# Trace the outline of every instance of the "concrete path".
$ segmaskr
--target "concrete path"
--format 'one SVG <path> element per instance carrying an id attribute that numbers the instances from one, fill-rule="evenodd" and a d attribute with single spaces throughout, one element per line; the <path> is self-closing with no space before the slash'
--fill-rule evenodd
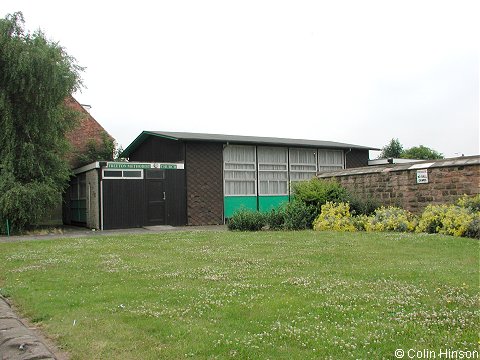
<path id="1" fill-rule="evenodd" d="M 0 360 L 34 360 L 59 359 L 49 349 L 42 340 L 19 319 L 5 299 L 0 296 Z"/>
<path id="2" fill-rule="evenodd" d="M 227 226 L 225 225 L 190 226 L 182 226 L 176 227 L 165 225 L 161 225 L 159 226 L 151 226 L 140 228 L 123 229 L 115 230 L 94 231 L 80 227 L 66 227 L 63 233 L 57 234 L 33 235 L 16 235 L 8 237 L 0 235 L 0 243 L 5 242 L 9 242 L 33 240 L 45 240 L 50 239 L 73 238 L 83 237 L 102 236 L 120 235 L 129 234 L 149 234 L 170 231 L 223 231 L 227 230 Z"/>

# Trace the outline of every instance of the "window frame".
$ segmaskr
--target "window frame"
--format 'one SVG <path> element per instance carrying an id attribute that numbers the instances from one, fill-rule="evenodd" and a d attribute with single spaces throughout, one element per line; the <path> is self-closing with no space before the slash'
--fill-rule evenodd
<path id="1" fill-rule="evenodd" d="M 288 166 L 289 172 L 289 179 L 290 183 L 294 182 L 303 181 L 307 181 L 315 177 L 318 171 L 318 162 L 317 149 L 311 148 L 291 147 L 293 148 L 289 148 L 289 168 Z M 315 162 L 309 163 L 292 162 L 292 151 L 297 151 L 302 149 L 303 151 L 307 150 L 313 152 L 315 158 Z M 302 174 L 310 173 L 313 175 L 307 179 L 292 179 L 292 174 Z M 308 166 L 316 168 L 310 171 L 292 169 L 293 166 Z"/>
<path id="2" fill-rule="evenodd" d="M 237 197 L 248 196 L 258 196 L 258 191 L 257 160 L 257 151 L 256 146 L 252 145 L 228 145 L 224 147 L 222 154 L 223 154 L 223 176 L 224 196 L 232 197 L 237 196 Z M 245 148 L 249 148 L 253 149 L 254 161 L 226 161 L 225 156 L 225 151 L 229 148 L 238 148 L 236 149 Z M 227 194 L 227 183 L 231 183 L 238 182 L 254 183 L 254 193 L 240 194 Z M 237 172 L 239 173 L 244 172 L 253 173 L 254 175 L 253 179 L 240 179 L 233 177 L 229 178 L 225 175 L 228 173 L 234 174 Z M 228 169 L 226 165 L 237 165 L 252 166 L 251 169 L 244 168 Z"/>
<path id="3" fill-rule="evenodd" d="M 140 180 L 144 179 L 144 170 L 142 169 L 113 169 L 105 168 L 103 169 L 102 170 L 102 179 L 105 180 Z M 105 171 L 117 171 L 122 173 L 122 176 L 120 177 L 105 176 Z M 124 173 L 128 172 L 126 173 L 131 172 L 129 173 L 136 172 L 140 172 L 141 176 L 136 176 L 132 177 L 128 176 L 124 176 Z"/>
<path id="4" fill-rule="evenodd" d="M 343 150 L 331 149 L 318 149 L 317 154 L 317 171 L 320 172 L 327 172 L 346 169 L 345 168 L 345 159 L 344 152 Z M 340 153 L 340 157 L 342 161 L 341 165 L 337 163 L 328 163 L 320 164 L 320 151 L 323 151 L 327 153 Z M 335 168 L 336 169 L 331 169 L 321 170 L 321 167 Z M 326 157 L 328 161 L 328 154 Z"/>
<path id="5" fill-rule="evenodd" d="M 289 196 L 289 150 L 287 147 L 259 146 L 257 146 L 257 158 L 258 180 L 258 196 Z M 261 162 L 260 157 L 260 152 L 263 150 L 273 150 L 285 153 L 285 162 Z M 263 174 L 267 174 L 269 173 L 271 174 L 276 173 L 285 174 L 285 179 L 262 179 L 261 176 Z M 285 183 L 285 189 L 284 193 L 277 192 L 273 193 L 270 193 L 270 183 L 277 183 L 277 188 L 280 189 L 281 188 L 280 183 Z M 284 169 L 262 169 L 261 167 L 262 165 L 266 166 L 279 167 L 283 165 Z M 267 193 L 262 193 L 262 183 L 267 182 Z"/>

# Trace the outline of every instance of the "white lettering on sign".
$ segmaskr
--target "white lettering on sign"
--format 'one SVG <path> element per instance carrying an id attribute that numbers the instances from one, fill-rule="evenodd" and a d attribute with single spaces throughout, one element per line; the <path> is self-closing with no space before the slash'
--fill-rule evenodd
<path id="1" fill-rule="evenodd" d="M 417 180 L 417 184 L 424 184 L 428 183 L 428 170 L 426 169 L 420 169 L 422 170 L 417 170 L 417 174 L 416 178 Z"/>

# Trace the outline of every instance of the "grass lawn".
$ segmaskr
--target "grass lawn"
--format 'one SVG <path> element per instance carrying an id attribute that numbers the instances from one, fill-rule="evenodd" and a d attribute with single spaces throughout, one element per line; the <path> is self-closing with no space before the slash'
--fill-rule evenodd
<path id="1" fill-rule="evenodd" d="M 393 358 L 395 349 L 430 350 L 438 353 L 441 349 L 479 351 L 480 312 L 479 307 L 479 240 L 433 235 L 382 233 L 340 233 L 303 231 L 246 233 L 228 232 L 167 232 L 149 235 L 101 236 L 86 238 L 0 243 L 0 293 L 10 298 L 25 315 L 37 323 L 74 359 L 180 359 L 184 358 L 299 359 L 370 359 Z"/>

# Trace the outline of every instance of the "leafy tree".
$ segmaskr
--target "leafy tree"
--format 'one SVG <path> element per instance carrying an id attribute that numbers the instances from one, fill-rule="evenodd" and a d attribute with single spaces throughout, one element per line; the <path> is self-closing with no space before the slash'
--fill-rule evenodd
<path id="1" fill-rule="evenodd" d="M 0 218 L 9 219 L 14 229 L 19 230 L 38 221 L 58 200 L 68 181 L 70 171 L 63 157 L 68 145 L 64 134 L 75 125 L 76 113 L 65 106 L 64 99 L 82 86 L 80 74 L 83 69 L 76 64 L 76 60 L 67 54 L 59 44 L 48 40 L 40 30 L 30 34 L 24 30 L 24 19 L 20 11 L 0 19 L 0 192 Z"/>
<path id="2" fill-rule="evenodd" d="M 399 140 L 394 138 L 390 142 L 389 144 L 383 147 L 379 159 L 390 158 L 420 159 L 428 160 L 435 159 L 442 159 L 445 157 L 440 153 L 435 150 L 422 145 L 413 147 L 405 150 Z"/>
<path id="3" fill-rule="evenodd" d="M 443 154 L 440 153 L 435 150 L 432 149 L 422 145 L 414 147 L 408 149 L 404 151 L 401 155 L 402 158 L 411 159 L 420 159 L 429 160 L 438 159 L 442 159 L 444 158 Z"/>
<path id="4" fill-rule="evenodd" d="M 381 154 L 379 155 L 379 159 L 392 158 L 399 158 L 403 152 L 403 147 L 398 139 L 399 138 L 392 138 L 389 144 L 383 147 L 382 150 Z"/>

